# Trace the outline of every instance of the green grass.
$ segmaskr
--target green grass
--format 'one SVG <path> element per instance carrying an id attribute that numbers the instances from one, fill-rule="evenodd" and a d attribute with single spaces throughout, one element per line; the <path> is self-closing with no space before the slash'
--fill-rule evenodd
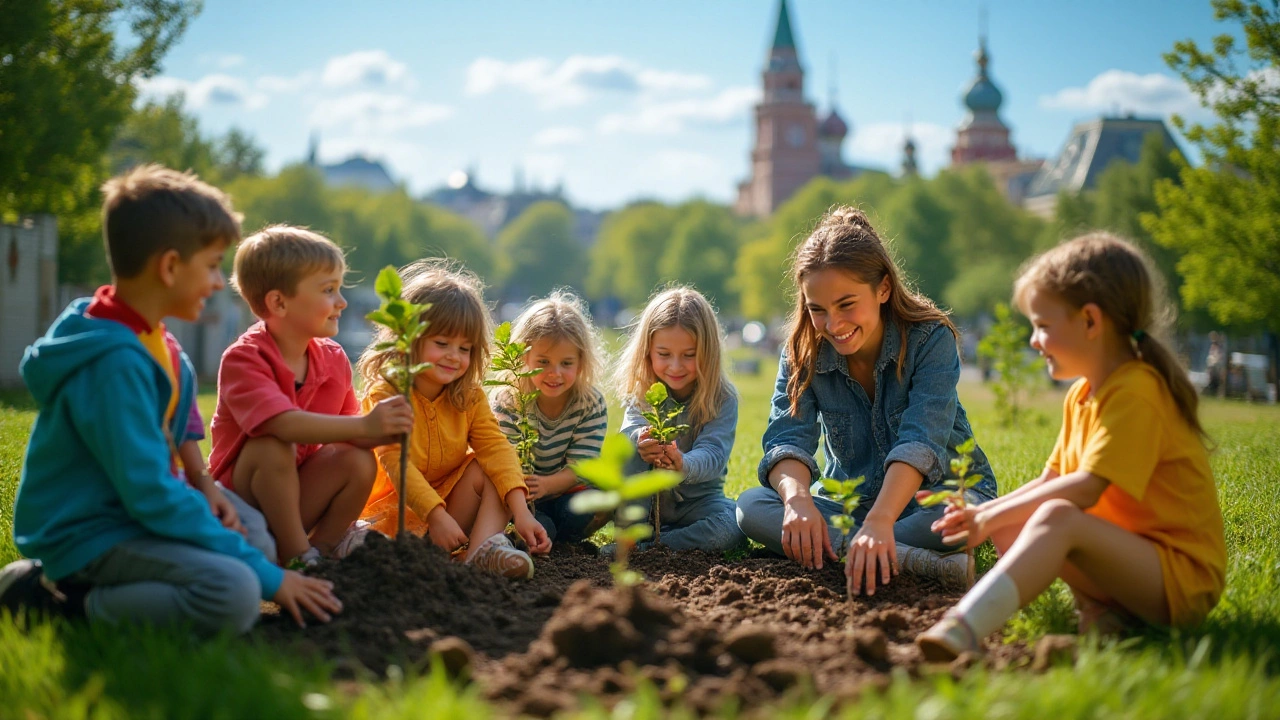
<path id="1" fill-rule="evenodd" d="M 840 718 L 1126 717 L 1274 717 L 1280 702 L 1280 506 L 1280 418 L 1279 408 L 1207 401 L 1201 415 L 1219 448 L 1211 455 L 1227 530 L 1229 565 L 1227 594 L 1202 628 L 1182 633 L 1154 633 L 1120 643 L 1086 644 L 1075 667 L 1057 667 L 1047 673 L 973 671 L 956 681 L 948 674 L 916 679 L 896 675 L 889 689 L 842 710 Z M 482 718 L 496 715 L 471 688 L 456 688 L 430 669 L 412 669 L 389 678 L 334 682 L 325 666 L 308 663 L 252 641 L 225 637 L 201 644 L 179 634 L 146 629 L 111 630 L 54 623 L 25 628 L 9 618 L 0 618 L 0 717 L 227 717 Z M 1043 391 L 1031 404 L 1036 417 L 1007 430 L 997 424 L 989 392 L 981 386 L 962 385 L 961 395 L 980 443 L 993 464 L 1003 492 L 1038 475 L 1057 435 L 1062 391 Z M 0 393 L 0 564 L 18 557 L 12 543 L 12 503 L 35 407 L 23 393 Z M 742 397 L 739 427 L 726 490 L 732 496 L 754 485 L 772 384 L 772 366 L 766 362 L 759 376 L 734 378 Z M 1073 628 L 1069 594 L 1057 585 L 1015 618 L 1006 634 L 1023 640 Z M 643 689 L 611 714 L 588 701 L 574 718 L 666 717 L 654 694 Z M 781 718 L 817 718 L 830 714 L 822 698 L 798 698 L 768 713 Z M 199 398 L 206 418 L 211 417 L 213 396 L 206 393 Z"/>

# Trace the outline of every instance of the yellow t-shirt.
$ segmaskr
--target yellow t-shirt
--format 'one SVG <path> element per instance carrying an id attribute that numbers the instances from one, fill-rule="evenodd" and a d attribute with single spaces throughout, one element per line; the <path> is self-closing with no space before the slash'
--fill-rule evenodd
<path id="1" fill-rule="evenodd" d="M 1225 586 L 1226 553 L 1222 517 L 1205 447 L 1195 431 L 1182 418 L 1162 376 L 1149 364 L 1136 359 L 1115 370 L 1090 398 L 1088 382 L 1082 378 L 1075 383 L 1065 399 L 1062 431 L 1046 466 L 1063 475 L 1082 470 L 1107 480 L 1109 485 L 1088 513 L 1153 541 L 1158 546 L 1172 625 L 1181 626 L 1198 624 L 1216 604 Z"/>

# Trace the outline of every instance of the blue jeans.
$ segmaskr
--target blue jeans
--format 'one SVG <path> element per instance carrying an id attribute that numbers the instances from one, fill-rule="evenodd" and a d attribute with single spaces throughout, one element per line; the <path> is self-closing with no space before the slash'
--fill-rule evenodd
<path id="1" fill-rule="evenodd" d="M 737 501 L 737 522 L 742 531 L 750 538 L 760 543 L 773 552 L 785 555 L 781 542 L 784 505 L 778 493 L 771 488 L 755 487 L 742 492 Z M 942 543 L 941 535 L 930 529 L 931 524 L 942 516 L 946 505 L 938 505 L 927 508 L 919 508 L 912 512 L 908 509 L 895 523 L 893 529 L 895 541 L 900 544 L 942 552 L 954 551 L 959 545 L 947 546 Z M 817 509 L 828 523 L 828 531 L 833 549 L 841 559 L 846 555 L 846 546 L 856 532 L 856 528 L 846 538 L 837 528 L 830 526 L 830 518 L 843 513 L 842 504 L 816 494 L 813 499 Z M 863 505 L 856 509 L 853 516 L 858 526 L 862 523 L 871 505 Z M 971 503 L 980 503 L 986 499 L 970 490 L 966 495 Z"/>
<path id="2" fill-rule="evenodd" d="M 535 501 L 534 508 L 535 519 L 543 526 L 552 542 L 574 542 L 584 539 L 586 528 L 594 516 L 574 513 L 569 509 L 569 502 L 574 494 L 567 493 L 548 499 Z"/>
<path id="3" fill-rule="evenodd" d="M 710 493 L 700 497 L 686 498 L 673 502 L 662 502 L 661 529 L 660 542 L 673 550 L 701 550 L 713 553 L 720 553 L 737 548 L 745 542 L 745 537 L 739 528 L 734 515 L 735 503 L 720 493 Z"/>
<path id="4" fill-rule="evenodd" d="M 119 543 L 73 575 L 72 580 L 93 586 L 85 599 L 85 610 L 89 621 L 116 624 L 123 622 L 168 625 L 188 624 L 204 636 L 227 630 L 237 633 L 247 632 L 258 619 L 261 588 L 256 573 L 241 560 L 182 542 L 154 536 L 146 536 Z"/>

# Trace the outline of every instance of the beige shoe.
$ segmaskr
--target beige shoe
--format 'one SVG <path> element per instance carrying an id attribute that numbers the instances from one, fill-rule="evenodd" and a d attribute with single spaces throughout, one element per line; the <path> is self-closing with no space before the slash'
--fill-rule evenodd
<path id="1" fill-rule="evenodd" d="M 480 544 L 467 563 L 487 572 L 511 578 L 531 578 L 534 573 L 534 564 L 530 555 L 514 547 L 504 534 L 499 533 L 492 536 Z"/>
<path id="2" fill-rule="evenodd" d="M 935 551 L 907 546 L 900 543 L 895 545 L 901 571 L 918 576 L 937 580 L 950 589 L 967 590 L 973 587 L 975 580 L 975 563 L 973 553 L 966 551 L 959 551 L 944 555 Z"/>
<path id="3" fill-rule="evenodd" d="M 927 662 L 949 662 L 966 652 L 977 654 L 981 653 L 981 647 L 974 632 L 965 621 L 957 617 L 948 615 L 916 638 L 915 642 Z"/>
<path id="4" fill-rule="evenodd" d="M 357 548 L 364 544 L 370 532 L 374 532 L 370 522 L 362 520 L 357 520 L 350 525 L 344 535 L 334 546 L 331 555 L 337 559 L 345 559 Z"/>

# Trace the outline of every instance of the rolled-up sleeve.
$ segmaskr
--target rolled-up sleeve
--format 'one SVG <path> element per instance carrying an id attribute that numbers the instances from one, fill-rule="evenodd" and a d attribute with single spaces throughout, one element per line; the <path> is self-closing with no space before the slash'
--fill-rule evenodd
<path id="1" fill-rule="evenodd" d="M 798 460 L 807 466 L 813 478 L 821 477 L 815 459 L 819 436 L 818 412 L 815 393 L 811 384 L 800 396 L 796 416 L 791 414 L 787 386 L 790 376 L 790 370 L 784 353 L 779 364 L 767 427 L 762 439 L 764 455 L 758 467 L 758 479 L 762 486 L 772 487 L 767 478 L 773 466 L 785 459 Z"/>
<path id="2" fill-rule="evenodd" d="M 884 464 L 885 472 L 895 462 L 905 463 L 920 472 L 928 486 L 934 486 L 941 482 L 948 466 L 948 447 L 954 427 L 958 403 L 957 388 L 961 370 L 959 355 L 953 333 L 944 325 L 938 325 L 923 341 L 910 377 L 903 380 L 909 385 L 908 401 L 899 425 L 896 442 L 887 455 Z"/>

